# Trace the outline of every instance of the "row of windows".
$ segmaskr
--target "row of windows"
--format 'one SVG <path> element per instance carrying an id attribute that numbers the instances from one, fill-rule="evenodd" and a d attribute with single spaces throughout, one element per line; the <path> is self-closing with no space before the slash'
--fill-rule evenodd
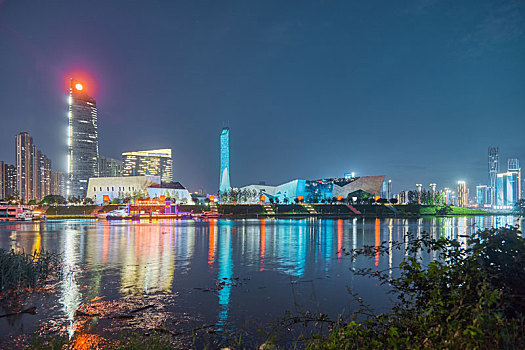
<path id="1" fill-rule="evenodd" d="M 118 191 L 125 191 L 125 187 L 123 185 L 122 187 L 118 187 Z M 128 187 L 129 192 L 130 191 L 135 190 L 134 186 L 130 187 Z M 115 192 L 115 187 L 112 186 L 111 189 L 111 191 Z M 109 192 L 110 191 L 110 187 L 108 186 L 106 190 L 107 191 Z M 96 186 L 95 188 L 94 186 L 94 192 L 98 191 L 97 190 Z M 102 191 L 102 187 L 99 187 L 99 191 L 101 192 Z"/>

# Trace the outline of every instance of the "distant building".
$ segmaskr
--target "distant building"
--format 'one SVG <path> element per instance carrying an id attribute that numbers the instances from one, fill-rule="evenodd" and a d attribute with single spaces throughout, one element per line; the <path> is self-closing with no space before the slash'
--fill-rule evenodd
<path id="1" fill-rule="evenodd" d="M 298 179 L 277 186 L 261 185 L 250 185 L 240 188 L 240 190 L 249 190 L 258 194 L 250 201 L 259 201 L 260 195 L 264 195 L 265 202 L 271 199 L 276 200 L 282 203 L 292 203 L 297 199 L 301 199 L 307 203 L 315 203 L 333 199 L 333 198 L 346 200 L 361 197 L 366 194 L 368 196 L 379 196 L 385 176 L 364 176 L 366 177 L 344 178 L 334 178 L 315 180 L 304 180 Z"/>
<path id="2" fill-rule="evenodd" d="M 98 161 L 99 177 L 116 177 L 121 176 L 122 170 L 122 164 L 123 164 L 121 160 L 114 159 L 109 157 L 99 156 Z"/>
<path id="3" fill-rule="evenodd" d="M 221 130 L 220 139 L 220 162 L 221 166 L 220 173 L 220 177 L 219 192 L 221 193 L 230 192 L 231 187 L 230 184 L 230 166 L 229 137 L 230 131 L 228 127 L 226 127 Z"/>
<path id="4" fill-rule="evenodd" d="M 489 181 L 488 186 L 494 188 L 496 185 L 496 176 L 499 171 L 500 173 L 499 154 L 499 148 L 497 147 L 489 147 L 488 150 L 488 167 Z"/>
<path id="5" fill-rule="evenodd" d="M 191 203 L 191 197 L 187 189 L 178 182 L 171 183 L 161 183 L 161 176 L 126 176 L 122 177 L 100 177 L 90 178 L 87 197 L 92 199 L 94 203 L 98 205 L 116 198 L 121 199 L 137 196 L 145 198 L 159 198 L 163 195 L 172 198 L 176 198 L 178 202 L 182 202 Z"/>
<path id="6" fill-rule="evenodd" d="M 6 193 L 6 177 L 5 168 L 6 164 L 2 161 L 0 161 L 0 200 L 7 198 Z"/>
<path id="7" fill-rule="evenodd" d="M 62 172 L 58 172 L 52 171 L 51 174 L 51 187 L 50 194 L 64 196 L 62 197 L 66 198 L 67 186 L 67 173 Z"/>
<path id="8" fill-rule="evenodd" d="M 457 194 L 457 205 L 460 207 L 466 207 L 468 203 L 468 188 L 466 187 L 466 183 L 463 181 L 458 181 Z"/>
<path id="9" fill-rule="evenodd" d="M 445 204 L 447 205 L 451 205 L 453 204 L 452 197 L 452 191 L 448 188 L 444 188 L 443 190 L 445 193 Z"/>
<path id="10" fill-rule="evenodd" d="M 383 181 L 382 187 L 380 195 L 381 198 L 390 199 L 392 198 L 392 180 L 389 179 L 388 181 Z"/>
<path id="11" fill-rule="evenodd" d="M 476 186 L 476 204 L 478 208 L 490 207 L 494 204 L 492 203 L 493 197 L 493 188 L 485 185 L 480 185 Z"/>
<path id="12" fill-rule="evenodd" d="M 397 197 L 398 203 L 399 204 L 408 204 L 408 191 L 403 191 L 399 193 Z"/>
<path id="13" fill-rule="evenodd" d="M 173 177 L 172 164 L 172 149 L 158 149 L 154 150 L 127 152 L 122 153 L 122 176 L 160 176 L 163 182 L 171 182 Z"/>
<path id="14" fill-rule="evenodd" d="M 5 184 L 5 198 L 9 198 L 11 196 L 15 196 L 16 192 L 17 192 L 16 187 L 16 167 L 17 166 L 13 165 L 4 164 Z"/>
<path id="15" fill-rule="evenodd" d="M 504 173 L 498 173 L 496 178 L 495 197 L 495 209 L 507 209 L 513 207 L 521 198 L 521 169 L 513 169 L 515 170 L 510 170 Z"/>
<path id="16" fill-rule="evenodd" d="M 68 170 L 67 197 L 73 197 L 82 198 L 86 196 L 87 186 L 89 178 L 98 176 L 98 159 L 99 155 L 98 142 L 98 127 L 96 101 L 87 94 L 87 89 L 86 84 L 71 78 L 70 85 L 68 120 L 68 149 L 67 164 Z"/>
<path id="17" fill-rule="evenodd" d="M 41 201 L 43 197 L 50 194 L 51 168 L 51 161 L 41 151 L 37 149 L 32 139 L 26 131 L 16 135 L 16 190 L 18 191 L 20 200 L 25 203 L 31 200 Z"/>

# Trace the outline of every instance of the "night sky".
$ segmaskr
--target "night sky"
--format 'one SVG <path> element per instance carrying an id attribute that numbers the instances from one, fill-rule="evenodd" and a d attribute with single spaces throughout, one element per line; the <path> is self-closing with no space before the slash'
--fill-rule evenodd
<path id="1" fill-rule="evenodd" d="M 499 145 L 503 171 L 508 157 L 518 157 L 525 167 L 525 1 L 432 1 L 130 1 L 44 1 L 0 0 L 0 159 L 14 164 L 15 135 L 21 131 L 30 132 L 37 146 L 52 159 L 54 169 L 65 171 L 67 123 L 67 83 L 70 76 L 88 79 L 87 92 L 97 99 L 100 154 L 120 159 L 123 151 L 163 148 L 174 148 L 174 177 L 192 191 L 202 187 L 210 193 L 217 192 L 219 177 L 219 132 L 224 125 L 231 128 L 231 184 L 235 187 L 263 181 L 276 184 L 297 178 L 311 179 L 342 176 L 344 172 L 353 171 L 358 175 L 385 175 L 393 181 L 395 193 L 419 183 L 455 187 L 458 180 L 466 180 L 470 186 L 487 182 L 487 146 Z"/>

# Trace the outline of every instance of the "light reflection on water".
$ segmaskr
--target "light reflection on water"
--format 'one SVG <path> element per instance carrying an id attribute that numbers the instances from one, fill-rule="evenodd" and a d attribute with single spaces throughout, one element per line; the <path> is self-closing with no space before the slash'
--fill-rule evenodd
<path id="1" fill-rule="evenodd" d="M 415 219 L 315 219 L 253 220 L 165 221 L 154 223 L 75 221 L 11 224 L 0 224 L 0 248 L 30 251 L 57 250 L 63 253 L 63 276 L 55 299 L 47 302 L 56 305 L 43 305 L 44 310 L 35 316 L 42 321 L 51 318 L 62 323 L 71 337 L 78 328 L 75 313 L 79 305 L 99 297 L 109 300 L 155 293 L 177 294 L 177 302 L 166 307 L 175 313 L 190 313 L 198 315 L 202 322 L 217 324 L 218 330 L 245 327 L 248 317 L 268 321 L 281 317 L 284 310 L 316 308 L 324 312 L 336 314 L 349 305 L 347 287 L 369 297 L 371 302 L 379 306 L 388 304 L 384 290 L 373 281 L 359 279 L 348 271 L 354 265 L 344 252 L 367 245 L 378 247 L 384 241 L 402 241 L 405 233 L 409 231 L 419 236 L 425 230 L 435 237 L 444 236 L 466 242 L 467 236 L 479 229 L 517 224 L 516 217 L 507 216 L 499 217 L 484 217 L 425 218 Z M 403 252 L 393 251 L 390 243 L 388 256 L 376 255 L 362 267 L 370 267 L 392 271 L 400 262 Z M 0 319 L 0 340 L 20 330 Z"/>

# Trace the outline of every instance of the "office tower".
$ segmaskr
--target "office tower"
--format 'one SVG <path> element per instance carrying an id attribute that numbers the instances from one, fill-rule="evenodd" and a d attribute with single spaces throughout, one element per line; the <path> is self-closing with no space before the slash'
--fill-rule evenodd
<path id="1" fill-rule="evenodd" d="M 499 160 L 499 148 L 497 147 L 489 147 L 488 150 L 488 164 L 489 180 L 488 184 L 490 188 L 491 187 L 494 188 L 496 184 L 496 174 L 500 171 Z"/>
<path id="2" fill-rule="evenodd" d="M 168 183 L 173 181 L 172 164 L 172 149 L 158 149 L 154 150 L 127 152 L 122 153 L 122 176 L 160 176 L 162 182 Z"/>
<path id="3" fill-rule="evenodd" d="M 35 189 L 37 194 L 37 199 L 41 200 L 47 195 L 51 194 L 51 160 L 46 156 L 42 152 L 38 151 L 38 158 L 39 162 L 38 167 L 39 165 L 38 172 L 39 170 L 38 178 L 39 180 L 37 181 L 38 185 Z"/>
<path id="4" fill-rule="evenodd" d="M 447 205 L 451 205 L 452 203 L 452 191 L 448 188 L 444 188 L 445 198 L 445 204 Z"/>
<path id="5" fill-rule="evenodd" d="M 488 207 L 492 206 L 493 194 L 493 188 L 485 185 L 480 185 L 476 186 L 476 201 L 477 205 L 479 208 Z"/>
<path id="6" fill-rule="evenodd" d="M 458 201 L 458 206 L 461 207 L 466 207 L 468 203 L 468 190 L 464 181 L 458 181 L 458 185 L 457 189 L 458 193 L 457 197 Z"/>
<path id="7" fill-rule="evenodd" d="M 520 170 L 519 161 L 519 159 L 515 158 L 509 158 L 508 161 L 508 171 L 515 170 Z"/>
<path id="8" fill-rule="evenodd" d="M 432 193 L 434 196 L 436 192 L 436 188 L 438 186 L 434 183 L 432 183 L 429 185 L 431 193 Z"/>
<path id="9" fill-rule="evenodd" d="M 87 88 L 84 83 L 71 78 L 70 85 L 68 121 L 68 153 L 67 160 L 68 174 L 67 197 L 74 197 L 81 198 L 85 197 L 89 178 L 98 176 L 98 136 L 97 115 L 96 100 L 87 94 Z"/>
<path id="10" fill-rule="evenodd" d="M 422 203 L 421 202 L 422 192 L 422 184 L 416 184 L 416 187 L 418 199 L 418 204 Z"/>
<path id="11" fill-rule="evenodd" d="M 390 199 L 392 198 L 392 180 L 390 179 L 387 181 L 383 181 L 381 189 L 380 196 L 381 198 Z"/>
<path id="12" fill-rule="evenodd" d="M 99 177 L 116 177 L 121 176 L 122 170 L 122 161 L 115 159 L 103 156 L 99 156 Z"/>
<path id="13" fill-rule="evenodd" d="M 67 173 L 51 171 L 51 185 L 50 194 L 64 196 L 62 197 L 66 197 L 67 185 Z"/>
<path id="14" fill-rule="evenodd" d="M 508 168 L 507 172 L 497 174 L 495 192 L 495 204 L 498 209 L 508 209 L 516 205 L 521 198 L 521 170 L 518 159 L 508 159 Z"/>
<path id="15" fill-rule="evenodd" d="M 221 165 L 220 176 L 219 193 L 230 193 L 230 172 L 229 167 L 230 169 L 229 140 L 229 135 L 230 131 L 228 127 L 222 129 L 220 136 L 220 155 Z"/>

